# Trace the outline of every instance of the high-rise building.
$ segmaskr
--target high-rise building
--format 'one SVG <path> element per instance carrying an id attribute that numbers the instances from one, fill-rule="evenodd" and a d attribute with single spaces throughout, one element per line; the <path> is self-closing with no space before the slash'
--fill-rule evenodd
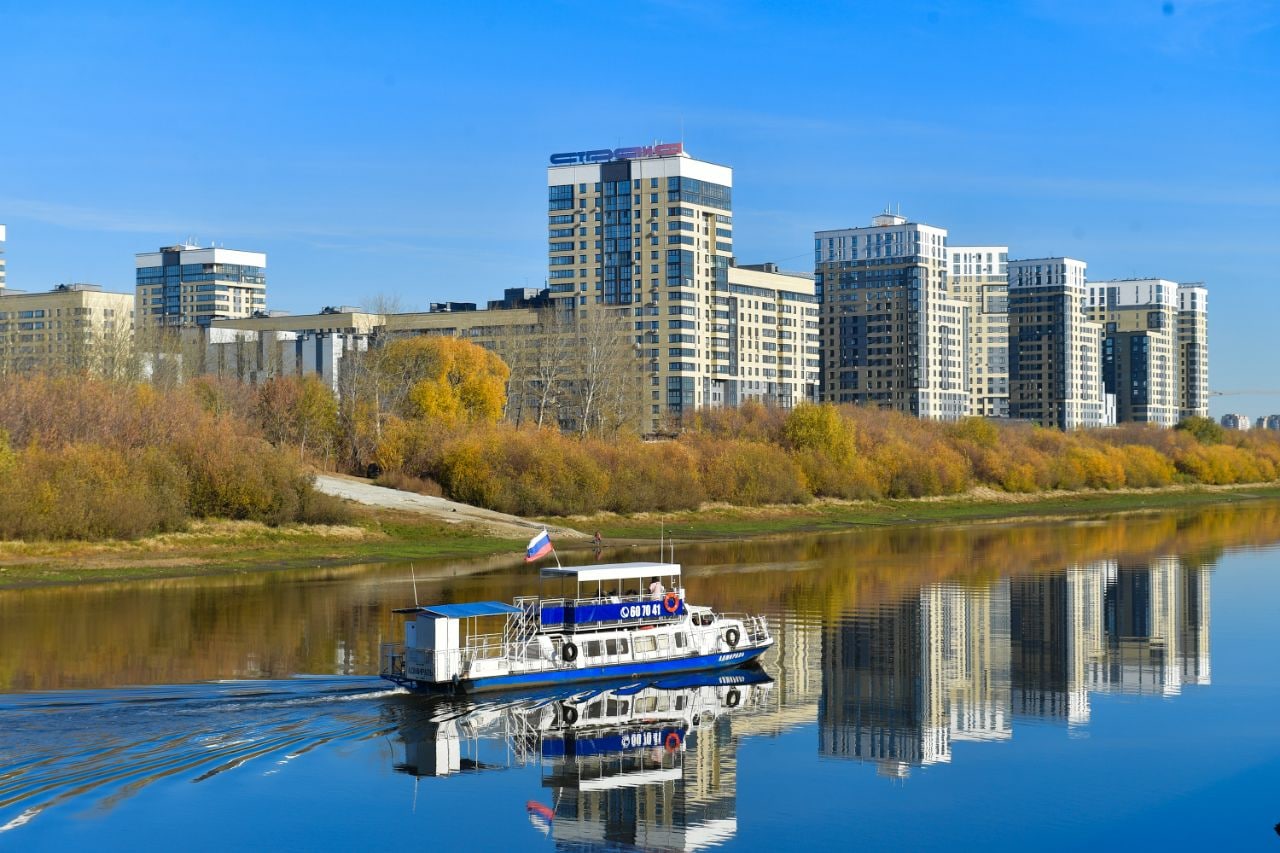
<path id="1" fill-rule="evenodd" d="M 643 431 L 656 431 L 697 408 L 737 404 L 754 396 L 786 406 L 817 396 L 817 310 L 812 279 L 806 275 L 780 272 L 772 264 L 733 269 L 732 168 L 689 157 L 680 142 L 647 146 L 553 154 L 548 171 L 548 284 L 550 299 L 560 316 L 584 318 L 591 312 L 612 312 L 632 324 L 644 395 Z"/>
<path id="2" fill-rule="evenodd" d="M 1146 422 L 1171 427 L 1179 420 L 1180 405 L 1179 396 L 1177 283 L 1160 279 L 1131 279 L 1088 283 L 1088 308 L 1090 319 L 1102 326 L 1102 370 L 1105 393 L 1115 396 L 1117 422 Z"/>
<path id="3" fill-rule="evenodd" d="M 1103 394 L 1101 370 L 1101 326 L 1088 320 L 1085 262 L 1064 257 L 1009 261 L 1009 413 L 1012 418 L 1025 419 L 1066 430 L 1115 422 L 1112 410 Z"/>
<path id="4" fill-rule="evenodd" d="M 822 399 L 830 402 L 864 404 L 906 412 L 922 418 L 950 420 L 965 416 L 969 410 L 965 357 L 965 305 L 947 295 L 947 230 L 888 213 L 874 217 L 870 226 L 815 232 L 815 266 L 817 291 L 822 307 Z"/>
<path id="5" fill-rule="evenodd" d="M 1008 246 L 951 246 L 949 250 L 950 263 L 949 288 L 951 297 L 967 305 L 967 382 L 970 398 L 970 416 L 1008 418 L 1009 393 L 1008 388 Z"/>
<path id="6" fill-rule="evenodd" d="M 1207 288 L 1201 283 L 1178 284 L 1177 294 L 1178 304 L 1178 327 L 1177 334 L 1180 412 L 1180 417 L 1208 417 L 1209 380 L 1208 375 L 1209 366 L 1207 300 Z"/>
<path id="7" fill-rule="evenodd" d="M 5 224 L 0 224 L 0 291 L 6 287 L 6 263 L 4 255 L 5 245 L 7 237 L 7 228 Z"/>
<path id="8" fill-rule="evenodd" d="M 136 293 L 139 324 L 187 327 L 208 327 L 213 319 L 250 317 L 256 312 L 266 310 L 266 255 L 261 253 L 182 244 L 136 255 Z"/>

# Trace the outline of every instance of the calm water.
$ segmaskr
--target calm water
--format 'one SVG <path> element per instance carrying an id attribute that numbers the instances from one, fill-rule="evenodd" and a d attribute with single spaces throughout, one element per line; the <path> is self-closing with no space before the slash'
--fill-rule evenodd
<path id="1" fill-rule="evenodd" d="M 375 677 L 378 643 L 399 637 L 392 609 L 413 599 L 406 566 L 395 566 L 0 593 L 0 849 L 274 848 L 306 850 L 404 845 L 435 850 L 987 848 L 1280 849 L 1280 553 L 1280 502 L 1117 520 L 965 529 L 883 530 L 682 548 L 690 599 L 769 615 L 779 642 L 760 670 L 656 684 L 598 686 L 574 693 L 435 702 L 386 688 Z M 460 567 L 417 583 L 423 601 L 498 598 L 534 591 L 533 574 L 514 560 L 498 567 Z M 625 550 L 606 558 L 657 556 Z"/>

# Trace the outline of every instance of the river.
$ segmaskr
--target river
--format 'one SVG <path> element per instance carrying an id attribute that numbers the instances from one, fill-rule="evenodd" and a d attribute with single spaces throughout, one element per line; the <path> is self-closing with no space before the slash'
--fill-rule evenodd
<path id="1" fill-rule="evenodd" d="M 768 615 L 778 642 L 759 669 L 654 684 L 604 685 L 567 694 L 438 701 L 390 689 L 376 678 L 379 643 L 399 639 L 398 606 L 422 602 L 501 599 L 536 591 L 536 572 L 514 559 L 499 568 L 380 565 L 204 578 L 0 591 L 0 849 L 342 849 L 402 846 L 436 850 L 957 849 L 1276 848 L 1280 805 L 1280 564 L 1280 501 L 1115 518 L 928 528 L 882 528 L 676 547 L 691 602 Z M 606 560 L 655 559 L 657 548 L 607 550 Z"/>

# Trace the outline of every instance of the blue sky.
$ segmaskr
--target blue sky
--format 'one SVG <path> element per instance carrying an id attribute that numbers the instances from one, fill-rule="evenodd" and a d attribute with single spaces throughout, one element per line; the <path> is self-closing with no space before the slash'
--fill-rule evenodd
<path id="1" fill-rule="evenodd" d="M 0 1 L 0 222 L 8 222 L 10 285 L 31 290 L 73 280 L 132 290 L 132 254 L 186 238 L 267 252 L 270 307 L 302 312 L 394 293 L 410 308 L 448 299 L 484 301 L 508 286 L 541 285 L 545 275 L 545 163 L 549 152 L 683 139 L 690 154 L 735 168 L 735 246 L 741 262 L 776 260 L 795 270 L 810 267 L 813 230 L 861 224 L 889 203 L 914 219 L 950 228 L 951 244 L 1009 243 L 1013 257 L 1065 254 L 1085 259 L 1092 279 L 1138 275 L 1206 281 L 1211 288 L 1212 386 L 1218 390 L 1280 389 L 1272 343 L 1280 308 L 1275 270 L 1280 260 L 1280 4 L 1258 0 L 1025 3 L 782 3 L 716 2 L 381 4 L 61 4 Z M 1278 395 L 1217 397 L 1213 411 L 1280 412 Z"/>

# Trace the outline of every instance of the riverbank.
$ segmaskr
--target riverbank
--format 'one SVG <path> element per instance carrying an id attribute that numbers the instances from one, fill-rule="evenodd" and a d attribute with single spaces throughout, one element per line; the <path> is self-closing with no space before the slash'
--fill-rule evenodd
<path id="1" fill-rule="evenodd" d="M 698 511 L 620 516 L 609 514 L 555 518 L 555 523 L 598 532 L 610 543 L 653 541 L 663 534 L 684 540 L 706 541 L 745 536 L 764 536 L 795 532 L 834 532 L 866 526 L 902 526 L 963 523 L 1001 523 L 1167 510 L 1266 499 L 1280 499 L 1280 483 L 1230 486 L 1176 486 L 1153 489 L 1078 492 L 1008 493 L 982 487 L 959 496 L 877 501 L 848 501 L 824 500 L 802 505 L 779 505 L 756 507 L 707 506 Z"/>
<path id="2" fill-rule="evenodd" d="M 358 507 L 353 522 L 345 525 L 286 525 L 271 527 L 255 522 L 198 522 L 187 531 L 127 541 L 81 542 L 0 542 L 0 589 L 64 584 L 229 574 L 402 561 L 433 563 L 508 555 L 516 566 L 525 541 L 469 524 L 444 523 L 425 513 Z M 1173 487 L 1161 489 L 1025 495 L 978 489 L 959 497 L 870 502 L 820 501 L 810 504 L 755 507 L 708 506 L 697 512 L 644 513 L 626 517 L 607 514 L 543 519 L 547 524 L 601 533 L 607 547 L 653 543 L 661 533 L 685 542 L 851 530 L 864 527 L 1021 523 L 1066 518 L 1087 518 L 1280 498 L 1280 484 L 1227 487 Z M 563 539 L 557 544 L 562 552 L 590 547 L 590 541 Z"/>

